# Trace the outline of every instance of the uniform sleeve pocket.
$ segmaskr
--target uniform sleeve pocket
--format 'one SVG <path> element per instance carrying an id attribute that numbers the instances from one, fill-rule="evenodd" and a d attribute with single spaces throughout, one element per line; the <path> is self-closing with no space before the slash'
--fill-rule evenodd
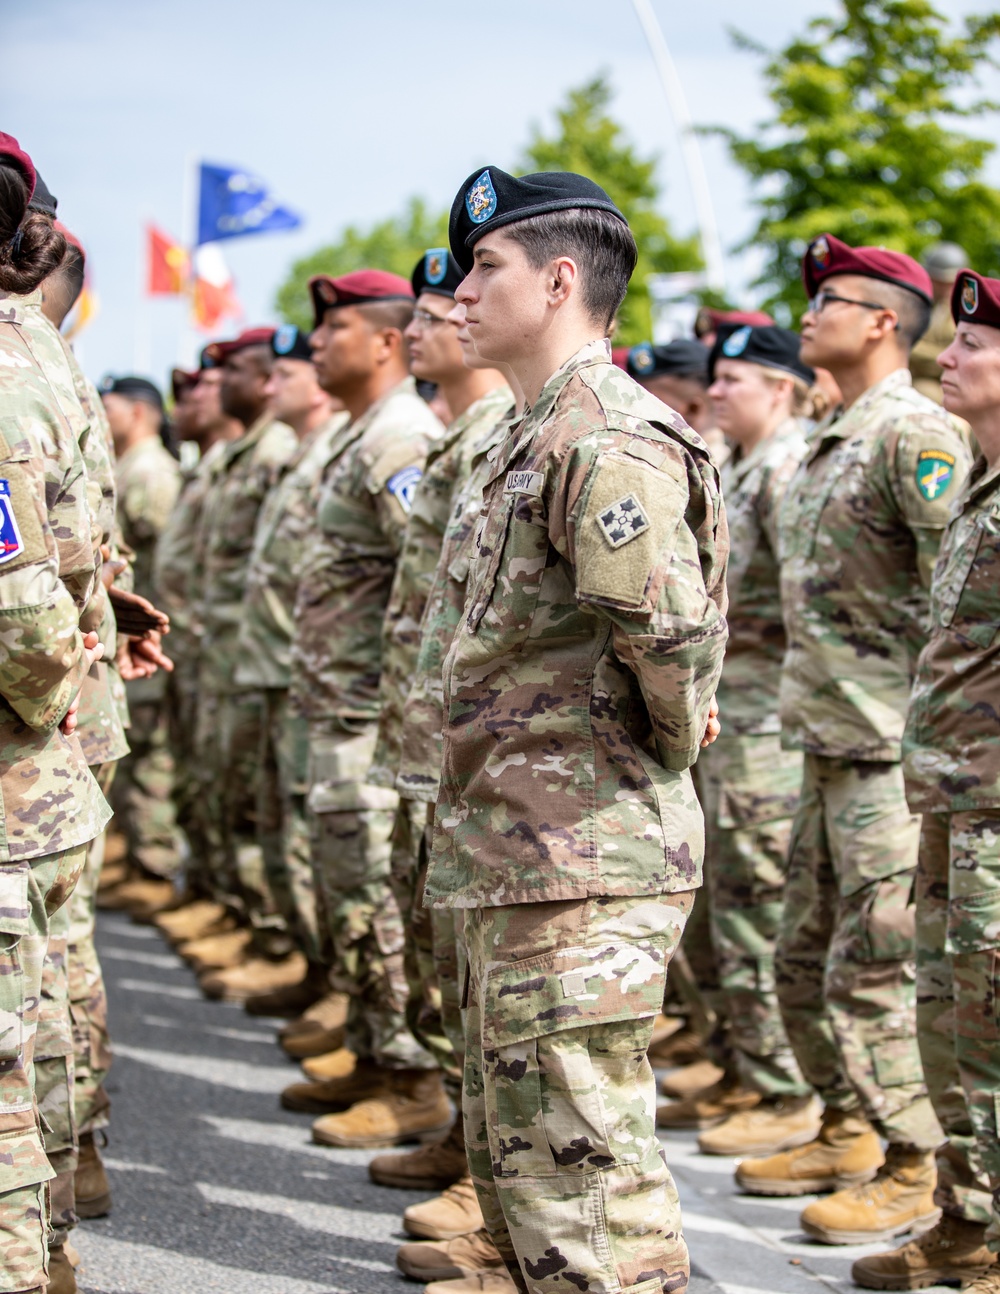
<path id="1" fill-rule="evenodd" d="M 547 956 L 496 967 L 488 974 L 483 1003 L 483 1045 L 497 1049 L 563 1030 L 587 1027 L 594 1024 L 653 1017 L 661 1009 L 666 979 L 666 941 L 650 940 L 639 943 L 611 943 L 560 950 Z"/>

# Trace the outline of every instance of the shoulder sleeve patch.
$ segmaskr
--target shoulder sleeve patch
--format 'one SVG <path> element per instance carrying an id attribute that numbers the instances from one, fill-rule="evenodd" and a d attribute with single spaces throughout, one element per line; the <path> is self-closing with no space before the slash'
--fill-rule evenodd
<path id="1" fill-rule="evenodd" d="M 0 477 L 0 564 L 10 561 L 23 552 L 24 546 L 11 501 L 9 481 Z"/>
<path id="2" fill-rule="evenodd" d="M 386 488 L 397 500 L 405 512 L 409 514 L 412 509 L 414 495 L 417 487 L 423 475 L 422 470 L 419 466 L 411 465 L 395 473 L 386 483 Z"/>
<path id="3" fill-rule="evenodd" d="M 899 502 L 905 517 L 913 527 L 934 529 L 943 528 L 948 522 L 951 505 L 957 497 L 970 468 L 970 457 L 960 436 L 929 428 L 912 428 L 902 435 L 897 452 L 896 477 L 901 495 Z"/>

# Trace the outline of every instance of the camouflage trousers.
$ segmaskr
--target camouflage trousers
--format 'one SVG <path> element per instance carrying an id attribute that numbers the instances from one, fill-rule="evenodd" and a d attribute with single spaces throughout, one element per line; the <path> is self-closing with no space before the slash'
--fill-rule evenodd
<path id="1" fill-rule="evenodd" d="M 265 875 L 274 902 L 293 943 L 304 953 L 311 965 L 320 966 L 324 961 L 320 943 L 316 895 L 310 856 L 310 842 L 306 803 L 308 784 L 308 723 L 290 708 L 287 690 L 269 689 L 264 693 L 264 711 L 259 758 L 256 819 Z"/>
<path id="2" fill-rule="evenodd" d="M 180 871 L 179 844 L 172 791 L 174 768 L 173 758 L 168 744 L 166 715 L 162 700 L 137 701 L 129 697 L 129 709 L 131 724 L 127 733 L 130 750 L 119 762 L 110 802 L 115 813 L 116 825 L 126 839 L 129 864 L 154 876 L 173 879 Z"/>
<path id="3" fill-rule="evenodd" d="M 403 920 L 404 941 L 403 960 L 408 993 L 405 1017 L 411 1033 L 442 1069 L 445 1084 L 456 1103 L 461 1101 L 461 1053 L 457 1057 L 453 1045 L 455 1012 L 458 1002 L 457 956 L 452 909 L 429 909 L 422 904 L 428 864 L 427 804 L 400 798 L 393 827 L 390 880 L 392 891 Z M 445 996 L 452 1015 L 452 1029 L 445 1026 Z M 447 977 L 443 986 L 440 980 L 442 970 Z M 458 1013 L 458 1029 L 461 1033 L 461 1017 Z"/>
<path id="4" fill-rule="evenodd" d="M 103 833 L 89 845 L 85 866 L 69 902 L 68 971 L 69 1002 L 74 1044 L 74 1098 L 75 1116 L 80 1135 L 106 1127 L 109 1121 L 110 1101 L 104 1085 L 112 1060 L 108 1023 L 108 1006 L 102 970 L 95 943 L 96 893 L 103 864 L 105 837 Z M 92 769 L 105 796 L 109 792 L 117 767 L 114 762 Z"/>
<path id="5" fill-rule="evenodd" d="M 53 915 L 67 902 L 86 860 L 85 844 L 54 854 L 0 867 L 0 1165 L 0 1294 L 41 1289 L 47 1282 L 48 1183 L 54 1176 L 45 1154 L 40 1117 L 34 1094 L 34 1059 L 46 948 Z"/>
<path id="6" fill-rule="evenodd" d="M 469 910 L 464 922 L 469 960 L 463 1112 L 470 1169 L 488 1229 L 522 1294 L 563 1294 L 567 1283 L 590 1294 L 658 1294 L 686 1290 L 690 1270 L 677 1193 L 655 1133 L 655 1080 L 646 1055 L 654 1020 L 663 1000 L 668 965 L 693 904 L 694 894 L 687 892 L 654 897 L 589 899 Z"/>
<path id="7" fill-rule="evenodd" d="M 200 694 L 196 734 L 197 757 L 203 804 L 207 855 L 205 873 L 210 894 L 252 929 L 256 952 L 281 956 L 288 951 L 289 938 L 266 877 L 257 826 L 257 793 L 265 698 L 260 690 L 224 693 L 203 689 Z"/>
<path id="8" fill-rule="evenodd" d="M 920 1048 L 931 1099 L 948 1140 L 938 1153 L 937 1205 L 950 1214 L 989 1225 L 990 1247 L 1000 1249 L 1000 895 L 1000 808 L 923 817 L 916 894 L 917 950 L 917 1013 Z"/>
<path id="9" fill-rule="evenodd" d="M 79 1144 L 74 1103 L 74 1041 L 70 1013 L 68 955 L 71 897 L 50 918 L 48 944 L 43 969 L 34 1058 L 35 1098 L 42 1124 L 45 1153 L 54 1176 L 49 1185 L 51 1233 L 49 1243 L 51 1248 L 62 1244 L 77 1221 L 75 1210 L 75 1174 L 78 1161 Z"/>
<path id="10" fill-rule="evenodd" d="M 175 672 L 167 678 L 165 702 L 169 748 L 174 762 L 172 793 L 176 823 L 187 845 L 187 884 L 196 893 L 208 895 L 209 891 L 203 883 L 204 860 L 208 853 L 202 794 L 202 781 L 198 773 L 196 738 L 198 707 L 197 667 L 187 660 L 175 662 Z"/>
<path id="11" fill-rule="evenodd" d="M 392 831 L 398 799 L 395 792 L 366 784 L 378 733 L 374 724 L 353 735 L 322 725 L 309 726 L 310 789 L 307 798 L 312 868 L 332 954 L 331 985 L 350 996 L 347 1026 L 347 1046 L 358 1055 L 389 1068 L 435 1068 L 433 1057 L 417 1042 L 406 1023 L 407 986 L 403 963 L 403 920 L 390 885 Z"/>
<path id="12" fill-rule="evenodd" d="M 783 918 L 776 951 L 778 995 L 787 1032 L 803 1075 L 830 1107 L 861 1111 L 889 1142 L 931 1151 L 944 1139 L 927 1094 L 916 1035 L 914 883 L 921 820 L 907 808 L 900 764 L 806 755 L 800 804 L 793 827 Z"/>
<path id="13" fill-rule="evenodd" d="M 707 899 L 708 943 L 718 966 L 718 991 L 708 997 L 720 1021 L 725 1043 L 719 1063 L 728 1063 L 744 1086 L 766 1097 L 798 1096 L 810 1091 L 798 1067 L 782 1021 L 775 982 L 774 952 L 783 909 L 791 825 L 802 779 L 802 755 L 781 750 L 778 734 L 723 736 L 702 753 L 696 766 L 696 785 L 706 820 L 705 888 L 698 895 Z M 700 941 L 691 942 L 693 925 L 689 923 L 682 946 L 694 953 Z"/>

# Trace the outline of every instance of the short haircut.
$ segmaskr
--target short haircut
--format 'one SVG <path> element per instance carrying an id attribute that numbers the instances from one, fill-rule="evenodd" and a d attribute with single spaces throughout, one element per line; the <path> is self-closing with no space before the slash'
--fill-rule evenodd
<path id="1" fill-rule="evenodd" d="M 898 315 L 898 331 L 907 350 L 911 349 L 926 332 L 930 322 L 932 311 L 932 305 L 917 294 L 901 286 L 886 282 L 878 282 L 873 297 Z"/>
<path id="2" fill-rule="evenodd" d="M 637 248 L 631 230 L 619 217 L 601 209 L 574 208 L 566 210 L 544 213 L 503 227 L 502 231 L 523 249 L 530 264 L 537 269 L 560 256 L 570 256 L 579 266 L 582 282 L 582 304 L 593 321 L 609 332 L 623 300 L 637 260 Z"/>
<path id="3" fill-rule="evenodd" d="M 376 329 L 396 329 L 402 333 L 412 320 L 416 300 L 402 299 L 388 299 L 382 301 L 376 300 L 358 303 L 357 307 Z"/>

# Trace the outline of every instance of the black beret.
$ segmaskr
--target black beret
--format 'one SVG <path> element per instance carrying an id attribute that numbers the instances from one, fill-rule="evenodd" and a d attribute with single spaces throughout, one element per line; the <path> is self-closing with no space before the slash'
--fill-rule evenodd
<path id="1" fill-rule="evenodd" d="M 41 176 L 36 173 L 36 179 L 35 188 L 29 204 L 29 210 L 47 215 L 55 219 L 57 211 L 58 201 L 51 193 Z"/>
<path id="2" fill-rule="evenodd" d="M 698 340 L 678 339 L 665 345 L 655 345 L 649 342 L 644 342 L 632 347 L 628 353 L 627 368 L 628 374 L 639 381 L 660 376 L 670 376 L 680 378 L 693 378 L 707 384 L 709 349 Z"/>
<path id="3" fill-rule="evenodd" d="M 787 372 L 811 386 L 815 381 L 815 371 L 800 360 L 801 338 L 796 332 L 775 326 L 758 327 L 730 323 L 720 326 L 709 356 L 709 380 L 714 381 L 716 364 L 721 359 L 736 359 Z"/>
<path id="4" fill-rule="evenodd" d="M 455 291 L 463 280 L 465 275 L 446 248 L 434 248 L 426 251 L 417 264 L 411 276 L 411 284 L 415 297 L 424 292 L 435 293 L 453 300 Z"/>
<path id="5" fill-rule="evenodd" d="M 102 380 L 99 386 L 100 395 L 114 394 L 128 399 L 141 401 L 152 406 L 162 413 L 164 408 L 162 397 L 157 387 L 149 380 L 135 376 L 115 377 L 107 374 Z"/>
<path id="6" fill-rule="evenodd" d="M 310 362 L 312 358 L 312 352 L 308 339 L 309 335 L 294 325 L 286 323 L 278 326 L 270 340 L 271 351 L 278 358 L 287 358 Z"/>
<path id="7" fill-rule="evenodd" d="M 586 208 L 607 211 L 626 223 L 625 218 L 602 188 L 586 177 L 570 172 L 544 172 L 515 177 L 496 167 L 491 166 L 474 171 L 461 187 L 452 205 L 449 224 L 449 239 L 452 255 L 467 274 L 474 262 L 471 249 L 486 232 L 548 212 Z"/>

